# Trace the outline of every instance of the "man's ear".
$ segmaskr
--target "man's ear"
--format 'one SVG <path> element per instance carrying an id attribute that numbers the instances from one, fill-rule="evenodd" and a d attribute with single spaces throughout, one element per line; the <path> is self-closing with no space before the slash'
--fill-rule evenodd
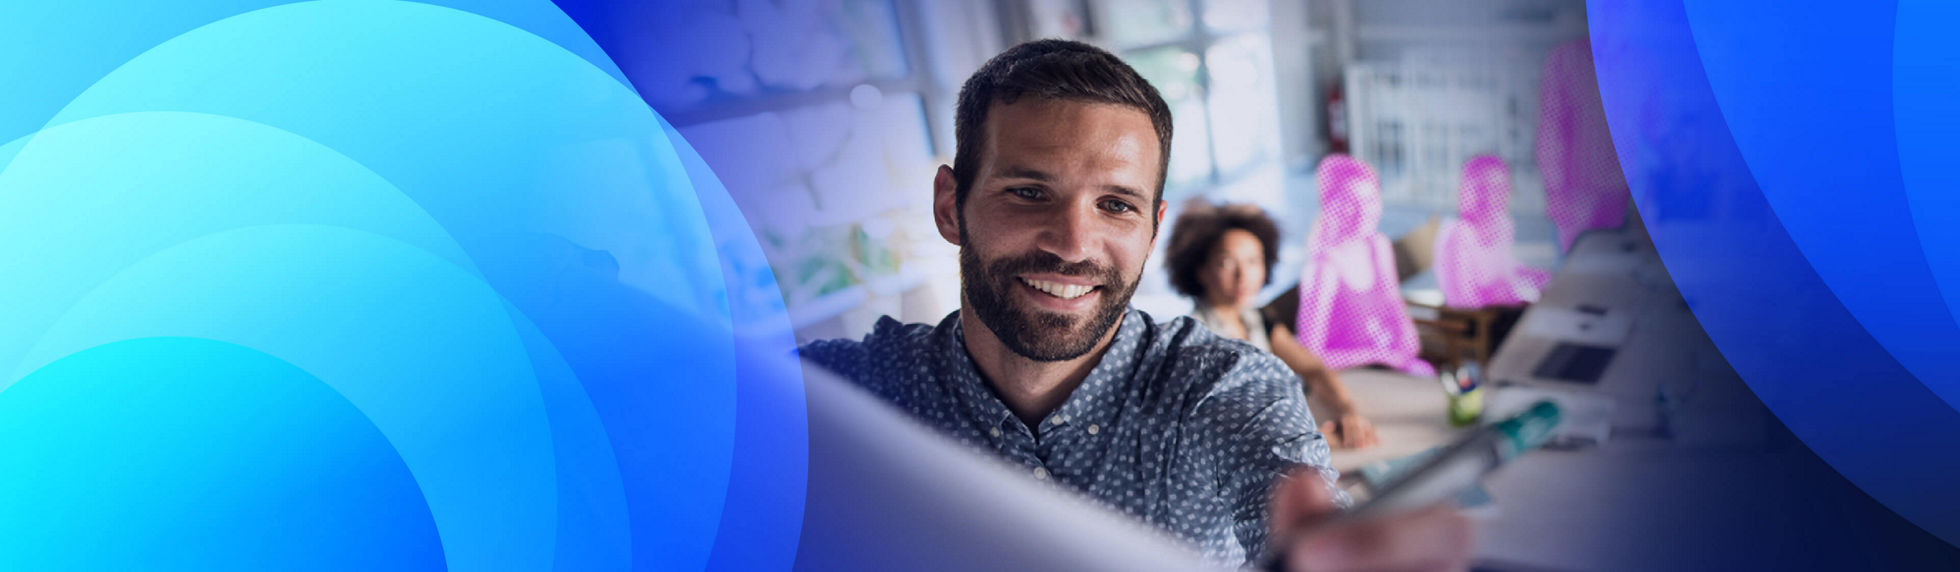
<path id="1" fill-rule="evenodd" d="M 956 246 L 961 246 L 957 198 L 957 183 L 951 168 L 941 164 L 934 179 L 934 197 L 933 208 L 935 223 L 943 239 Z"/>

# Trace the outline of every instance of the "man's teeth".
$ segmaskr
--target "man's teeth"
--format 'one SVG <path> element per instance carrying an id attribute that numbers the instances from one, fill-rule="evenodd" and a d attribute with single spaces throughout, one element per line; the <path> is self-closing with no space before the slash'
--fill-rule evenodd
<path id="1" fill-rule="evenodd" d="M 1034 288 L 1063 299 L 1073 299 L 1085 295 L 1093 290 L 1095 286 L 1079 285 L 1070 285 L 1031 279 L 1021 278 L 1023 282 Z"/>

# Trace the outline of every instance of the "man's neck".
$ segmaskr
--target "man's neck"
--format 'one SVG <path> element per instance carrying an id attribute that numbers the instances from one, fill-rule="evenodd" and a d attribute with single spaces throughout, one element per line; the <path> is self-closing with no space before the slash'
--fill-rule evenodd
<path id="1" fill-rule="evenodd" d="M 1090 373 L 1111 344 L 1116 333 L 1121 327 L 1121 320 L 1107 332 L 1092 350 L 1074 359 L 1054 362 L 1039 362 L 1020 355 L 1007 348 L 977 316 L 963 306 L 960 322 L 968 353 L 983 377 L 1012 412 L 1031 429 L 1038 429 L 1040 421 L 1060 406 Z"/>

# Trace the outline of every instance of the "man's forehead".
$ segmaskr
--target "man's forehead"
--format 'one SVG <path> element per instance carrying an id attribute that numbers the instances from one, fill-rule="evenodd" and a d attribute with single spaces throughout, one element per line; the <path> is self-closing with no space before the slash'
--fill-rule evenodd
<path id="1" fill-rule="evenodd" d="M 1154 182 L 1156 169 L 1161 163 L 1160 146 L 1154 126 L 1148 114 L 1131 106 L 1103 102 L 1025 97 L 1011 104 L 996 102 L 990 110 L 985 128 L 987 133 L 984 153 L 990 174 L 997 175 L 1010 170 L 1039 170 L 1039 165 L 1026 164 L 1048 157 L 1091 154 L 1105 160 L 1123 162 L 1150 169 L 1149 178 Z"/>
<path id="2" fill-rule="evenodd" d="M 996 135 L 1058 129 L 1057 120 L 1072 118 L 1101 120 L 1100 122 L 1118 124 L 1126 128 L 1139 128 L 1154 141 L 1156 136 L 1154 124 L 1149 114 L 1133 106 L 1109 102 L 1061 98 L 1020 97 L 1012 102 L 996 101 L 990 106 L 985 127 L 990 134 Z M 1033 117 L 1051 119 L 1045 122 L 1015 121 Z"/>

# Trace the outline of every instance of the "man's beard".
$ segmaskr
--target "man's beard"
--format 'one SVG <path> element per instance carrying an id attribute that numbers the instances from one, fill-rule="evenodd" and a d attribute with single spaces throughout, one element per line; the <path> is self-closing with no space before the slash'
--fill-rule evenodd
<path id="1" fill-rule="evenodd" d="M 1123 316 L 1136 287 L 1136 282 L 1126 282 L 1117 269 L 1088 262 L 1069 263 L 1050 253 L 1039 251 L 982 264 L 971 245 L 973 241 L 963 236 L 960 256 L 962 284 L 966 299 L 982 322 L 1011 351 L 1030 360 L 1048 362 L 1071 360 L 1089 353 Z M 1031 273 L 1047 273 L 1096 279 L 1101 301 L 1086 321 L 1080 317 L 1027 307 L 1014 301 L 1012 289 L 1027 288 L 1016 276 Z"/>

